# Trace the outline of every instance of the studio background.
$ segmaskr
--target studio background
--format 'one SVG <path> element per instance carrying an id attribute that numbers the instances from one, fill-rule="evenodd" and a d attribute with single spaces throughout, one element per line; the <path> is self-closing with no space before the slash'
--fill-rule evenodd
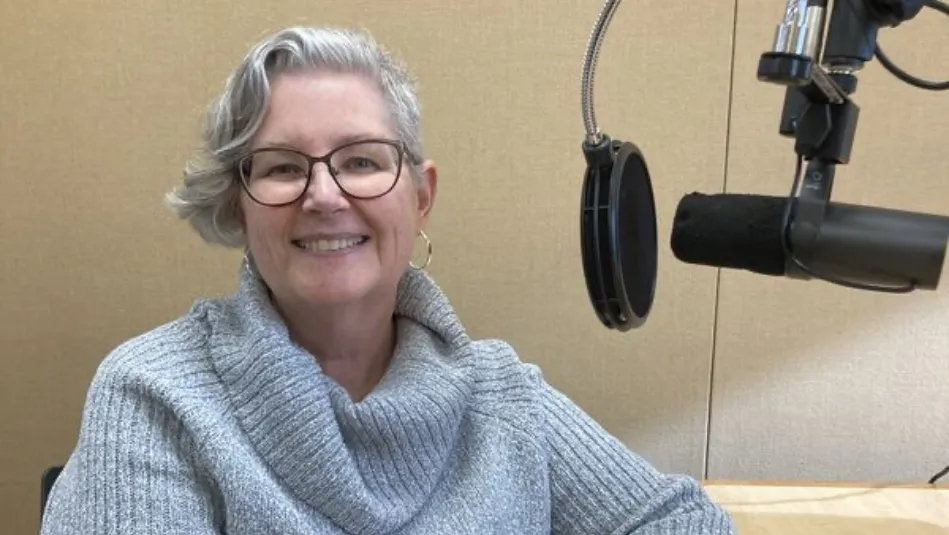
<path id="1" fill-rule="evenodd" d="M 652 170 L 659 212 L 661 254 L 657 301 L 646 327 L 623 335 L 598 324 L 586 295 L 579 253 L 579 198 L 583 169 L 579 78 L 585 46 L 602 2 L 593 0 L 444 0 L 315 2 L 43 0 L 5 3 L 0 9 L 0 189 L 4 203 L 0 216 L 0 356 L 0 516 L 11 533 L 36 533 L 39 510 L 39 476 L 47 466 L 64 462 L 75 443 L 85 392 L 100 360 L 118 343 L 183 314 L 195 299 L 235 290 L 239 253 L 205 245 L 161 204 L 198 142 L 205 107 L 252 42 L 289 24 L 364 26 L 406 60 L 420 79 L 428 153 L 440 164 L 439 194 L 429 233 L 436 247 L 431 272 L 447 292 L 473 337 L 501 337 L 620 439 L 660 468 L 712 479 L 923 482 L 949 460 L 949 276 L 942 292 L 892 296 L 680 264 L 667 245 L 676 203 L 684 193 L 726 191 L 786 195 L 793 171 L 793 144 L 776 133 L 784 91 L 755 80 L 758 57 L 770 47 L 784 1 L 628 2 L 621 6 L 606 37 L 597 77 L 596 111 L 603 130 L 642 147 Z M 856 98 L 862 109 L 852 163 L 838 171 L 834 200 L 949 214 L 949 95 L 912 89 L 873 63 L 863 73 Z M 880 43 L 897 64 L 921 78 L 949 79 L 949 61 L 935 52 L 949 47 L 949 20 L 926 9 L 915 21 L 880 34 Z"/>

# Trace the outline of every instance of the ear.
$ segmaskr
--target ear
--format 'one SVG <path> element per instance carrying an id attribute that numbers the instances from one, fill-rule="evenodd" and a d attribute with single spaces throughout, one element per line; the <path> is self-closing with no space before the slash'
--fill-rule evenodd
<path id="1" fill-rule="evenodd" d="M 430 160 L 426 160 L 420 167 L 418 171 L 420 175 L 416 188 L 417 200 L 417 212 L 420 228 L 425 226 L 428 220 L 436 198 L 438 177 L 437 168 L 434 162 Z"/>

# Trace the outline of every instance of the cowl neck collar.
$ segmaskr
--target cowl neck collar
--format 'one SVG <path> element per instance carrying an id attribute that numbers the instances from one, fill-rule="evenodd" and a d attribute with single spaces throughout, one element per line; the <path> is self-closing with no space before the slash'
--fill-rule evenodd
<path id="1" fill-rule="evenodd" d="M 282 481 L 301 499 L 349 533 L 386 533 L 404 524 L 424 505 L 449 463 L 473 389 L 469 369 L 471 342 L 444 293 L 427 273 L 409 268 L 399 282 L 395 312 L 397 340 L 389 368 L 376 388 L 365 399 L 354 403 L 342 388 L 322 372 L 316 359 L 290 339 L 288 330 L 272 303 L 268 289 L 257 273 L 246 262 L 241 268 L 239 292 L 210 308 L 212 363 L 223 382 L 238 421 L 252 445 Z"/>

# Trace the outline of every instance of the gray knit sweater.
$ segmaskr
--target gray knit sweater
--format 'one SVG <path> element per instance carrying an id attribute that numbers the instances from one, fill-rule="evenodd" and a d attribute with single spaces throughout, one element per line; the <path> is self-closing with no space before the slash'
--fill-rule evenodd
<path id="1" fill-rule="evenodd" d="M 397 311 L 397 348 L 389 369 L 377 388 L 361 402 L 352 402 L 345 391 L 323 373 L 313 357 L 291 341 L 260 280 L 242 270 L 240 291 L 227 298 L 198 301 L 185 316 L 118 346 L 100 365 L 88 393 L 77 444 L 50 496 L 42 528 L 43 535 L 375 534 L 563 534 L 732 534 L 729 516 L 710 501 L 694 479 L 660 474 L 601 428 L 566 397 L 547 384 L 536 367 L 520 362 L 512 347 L 500 341 L 470 340 L 439 287 L 424 273 L 409 269 L 400 284 Z"/>

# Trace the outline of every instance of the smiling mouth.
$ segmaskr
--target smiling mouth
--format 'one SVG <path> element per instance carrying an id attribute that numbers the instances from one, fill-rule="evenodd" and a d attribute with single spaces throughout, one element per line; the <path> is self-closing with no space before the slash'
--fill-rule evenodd
<path id="1" fill-rule="evenodd" d="M 314 252 L 340 252 L 349 250 L 359 246 L 368 241 L 368 236 L 360 236 L 355 237 L 336 239 L 293 240 L 292 243 L 297 247 L 304 250 Z"/>

